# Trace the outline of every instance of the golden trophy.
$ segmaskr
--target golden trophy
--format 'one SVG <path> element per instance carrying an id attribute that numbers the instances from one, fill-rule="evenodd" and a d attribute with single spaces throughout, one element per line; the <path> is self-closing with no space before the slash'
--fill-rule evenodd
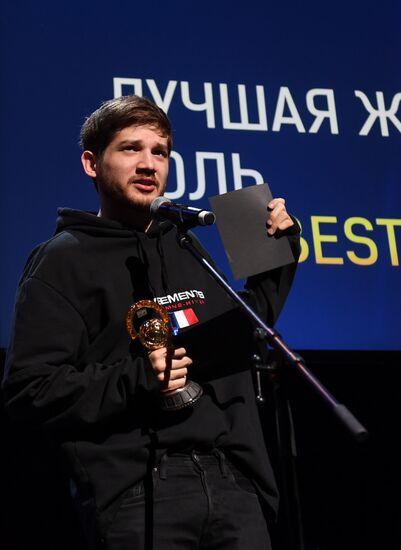
<path id="1" fill-rule="evenodd" d="M 170 348 L 173 334 L 169 316 L 167 310 L 156 302 L 149 300 L 140 300 L 131 306 L 128 311 L 126 319 L 126 324 L 128 332 L 132 340 L 138 338 L 143 346 L 152 351 L 164 347 Z M 167 393 L 162 393 L 161 408 L 166 411 L 175 411 L 193 405 L 201 396 L 203 392 L 202 387 L 197 383 L 189 380 L 184 387 Z"/>

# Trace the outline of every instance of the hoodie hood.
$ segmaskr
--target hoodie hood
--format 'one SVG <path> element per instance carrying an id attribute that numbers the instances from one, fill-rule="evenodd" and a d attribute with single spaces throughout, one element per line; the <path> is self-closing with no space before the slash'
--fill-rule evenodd
<path id="1" fill-rule="evenodd" d="M 87 212 L 65 207 L 62 207 L 57 209 L 58 214 L 55 235 L 65 230 L 72 230 L 81 232 L 91 236 L 108 237 L 132 238 L 133 234 L 145 234 L 145 232 L 128 226 L 118 221 L 108 219 L 98 216 L 96 212 Z M 172 230 L 175 226 L 167 221 L 163 222 L 153 221 L 146 234 L 149 237 L 154 237 Z"/>
<path id="2" fill-rule="evenodd" d="M 55 234 L 58 235 L 65 231 L 70 232 L 75 232 L 102 240 L 106 239 L 120 240 L 131 239 L 133 248 L 144 267 L 148 270 L 150 262 L 147 250 L 149 250 L 149 243 L 155 243 L 150 247 L 155 251 L 159 259 L 160 277 L 163 292 L 167 292 L 168 288 L 168 280 L 162 236 L 170 232 L 174 229 L 174 225 L 170 222 L 166 221 L 161 222 L 154 220 L 146 232 L 128 226 L 118 221 L 100 217 L 94 212 L 86 212 L 64 207 L 57 210 L 58 214 Z M 157 292 L 150 279 L 149 282 L 149 289 L 154 296 Z"/>

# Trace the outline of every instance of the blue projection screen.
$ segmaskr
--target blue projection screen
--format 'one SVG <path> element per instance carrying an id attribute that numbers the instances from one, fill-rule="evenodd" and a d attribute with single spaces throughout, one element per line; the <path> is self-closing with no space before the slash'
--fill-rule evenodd
<path id="1" fill-rule="evenodd" d="M 286 197 L 288 210 L 302 222 L 302 255 L 296 279 L 277 327 L 288 345 L 295 349 L 400 350 L 401 287 L 400 266 L 401 244 L 401 4 L 395 1 L 322 4 L 315 2 L 266 2 L 251 0 L 242 8 L 234 8 L 231 2 L 170 3 L 95 2 L 59 4 L 45 0 L 39 3 L 9 3 L 1 8 L 2 84 L 1 164 L 2 172 L 2 195 L 1 346 L 7 346 L 16 284 L 30 250 L 53 233 L 58 205 L 96 211 L 98 201 L 92 183 L 81 171 L 78 138 L 81 122 L 103 101 L 122 94 L 136 93 L 153 99 L 168 113 L 174 127 L 174 144 L 167 196 L 179 202 L 209 208 L 208 197 L 267 181 L 274 195 Z M 230 271 L 216 227 L 200 229 L 196 232 L 230 279 Z"/>

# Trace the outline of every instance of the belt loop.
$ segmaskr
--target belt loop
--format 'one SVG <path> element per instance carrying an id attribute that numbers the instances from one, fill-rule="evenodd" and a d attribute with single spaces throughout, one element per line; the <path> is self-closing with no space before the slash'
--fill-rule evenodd
<path id="1" fill-rule="evenodd" d="M 159 475 L 160 479 L 166 480 L 167 478 L 167 460 L 168 456 L 167 453 L 166 453 L 162 455 L 162 456 L 159 463 Z"/>
<path id="2" fill-rule="evenodd" d="M 228 472 L 227 467 L 226 458 L 223 452 L 216 448 L 214 449 L 213 450 L 213 454 L 217 457 L 219 464 L 220 470 L 223 478 L 225 478 L 228 476 Z"/>

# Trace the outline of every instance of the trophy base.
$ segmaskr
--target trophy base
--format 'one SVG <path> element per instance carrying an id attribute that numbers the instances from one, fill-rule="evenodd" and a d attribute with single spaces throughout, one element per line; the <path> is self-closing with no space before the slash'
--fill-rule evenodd
<path id="1" fill-rule="evenodd" d="M 193 381 L 188 381 L 188 383 L 182 388 L 162 397 L 161 404 L 161 408 L 165 411 L 176 411 L 192 405 L 200 398 L 203 393 L 203 389 L 200 385 Z"/>

